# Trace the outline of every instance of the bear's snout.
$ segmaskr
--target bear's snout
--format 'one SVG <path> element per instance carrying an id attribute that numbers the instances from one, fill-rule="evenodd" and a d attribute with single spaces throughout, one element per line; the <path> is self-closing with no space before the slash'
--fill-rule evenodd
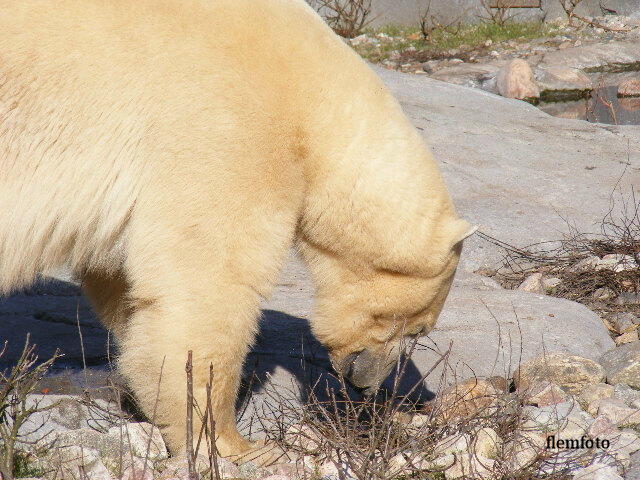
<path id="1" fill-rule="evenodd" d="M 348 354 L 341 360 L 333 362 L 335 370 L 342 375 L 351 385 L 360 390 L 367 395 L 374 394 L 382 383 L 387 377 L 391 371 L 397 359 L 390 356 L 383 351 L 379 353 L 366 349 Z"/>

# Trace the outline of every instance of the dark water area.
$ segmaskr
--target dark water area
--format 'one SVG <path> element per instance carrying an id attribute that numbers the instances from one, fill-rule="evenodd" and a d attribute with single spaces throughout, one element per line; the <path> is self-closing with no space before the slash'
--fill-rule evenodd
<path id="1" fill-rule="evenodd" d="M 590 122 L 619 125 L 640 125 L 640 97 L 618 97 L 618 86 L 609 86 L 593 90 L 588 98 L 575 101 L 561 102 L 541 102 L 539 108 L 551 115 L 563 118 L 586 120 Z"/>

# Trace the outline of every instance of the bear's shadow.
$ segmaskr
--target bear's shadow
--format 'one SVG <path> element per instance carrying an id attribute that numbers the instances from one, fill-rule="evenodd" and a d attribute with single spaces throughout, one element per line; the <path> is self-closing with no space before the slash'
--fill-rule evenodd
<path id="1" fill-rule="evenodd" d="M 0 299 L 0 339 L 9 340 L 8 348 L 0 358 L 0 367 L 11 367 L 19 357 L 27 334 L 38 347 L 37 352 L 42 360 L 49 358 L 57 348 L 66 355 L 58 361 L 55 373 L 80 371 L 85 364 L 91 366 L 93 370 L 109 370 L 109 334 L 98 321 L 76 285 L 58 280 L 47 280 L 39 283 L 30 288 L 11 297 Z M 312 397 L 321 401 L 329 399 L 332 392 L 346 391 L 354 399 L 362 398 L 358 392 L 346 385 L 344 389 L 334 374 L 326 349 L 314 338 L 307 320 L 274 310 L 263 310 L 259 333 L 255 344 L 245 362 L 242 388 L 239 396 L 238 406 L 245 404 L 254 397 L 258 399 L 276 391 L 282 394 L 292 393 L 306 405 Z M 395 393 L 401 396 L 409 392 L 411 401 L 419 403 L 430 400 L 435 396 L 421 381 L 421 373 L 413 362 L 407 359 L 402 376 L 398 380 Z M 383 385 L 387 391 L 393 389 L 395 372 Z M 79 328 L 82 333 L 83 344 L 77 340 Z"/>
<path id="2" fill-rule="evenodd" d="M 345 392 L 352 400 L 359 401 L 364 397 L 346 382 L 339 380 L 330 363 L 327 351 L 315 338 L 306 319 L 295 317 L 279 311 L 263 310 L 258 338 L 245 363 L 243 375 L 243 383 L 238 400 L 239 409 L 254 397 L 267 396 L 271 398 L 294 395 L 300 399 L 302 404 L 331 401 L 332 395 L 342 397 Z M 384 396 L 391 392 L 395 398 L 407 398 L 407 405 L 420 405 L 435 398 L 435 394 L 426 386 L 421 372 L 410 358 L 402 357 L 399 362 L 399 368 L 395 369 L 383 384 L 379 395 Z"/>

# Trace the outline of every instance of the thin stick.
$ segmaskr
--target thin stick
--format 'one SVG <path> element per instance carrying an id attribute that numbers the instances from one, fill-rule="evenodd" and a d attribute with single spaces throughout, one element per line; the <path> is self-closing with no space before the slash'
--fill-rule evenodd
<path id="1" fill-rule="evenodd" d="M 211 395 L 213 379 L 213 365 L 210 363 L 209 382 L 206 386 L 207 400 L 207 407 L 209 414 L 211 441 L 210 463 L 212 461 L 216 480 L 221 480 L 218 462 L 218 452 L 216 442 L 216 424 L 213 413 Z"/>
<path id="2" fill-rule="evenodd" d="M 191 480 L 197 480 L 195 464 L 195 457 L 193 447 L 193 404 L 194 400 L 193 395 L 193 376 L 192 351 L 188 350 L 188 358 L 186 366 L 187 382 L 187 405 L 186 420 L 187 424 L 186 439 L 187 444 L 186 449 L 188 462 L 189 478 Z"/>

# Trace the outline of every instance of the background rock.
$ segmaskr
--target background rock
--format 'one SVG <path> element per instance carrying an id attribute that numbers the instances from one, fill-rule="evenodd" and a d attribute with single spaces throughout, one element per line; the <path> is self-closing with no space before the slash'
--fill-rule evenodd
<path id="1" fill-rule="evenodd" d="M 612 384 L 623 383 L 635 388 L 640 388 L 640 342 L 633 342 L 622 345 L 603 354 L 599 360 L 605 370 L 608 383 Z"/>
<path id="2" fill-rule="evenodd" d="M 505 65 L 498 73 L 496 79 L 496 87 L 499 94 L 506 98 L 523 99 L 537 99 L 540 95 L 540 90 L 535 81 L 533 72 L 527 61 L 520 59 L 514 59 Z"/>

